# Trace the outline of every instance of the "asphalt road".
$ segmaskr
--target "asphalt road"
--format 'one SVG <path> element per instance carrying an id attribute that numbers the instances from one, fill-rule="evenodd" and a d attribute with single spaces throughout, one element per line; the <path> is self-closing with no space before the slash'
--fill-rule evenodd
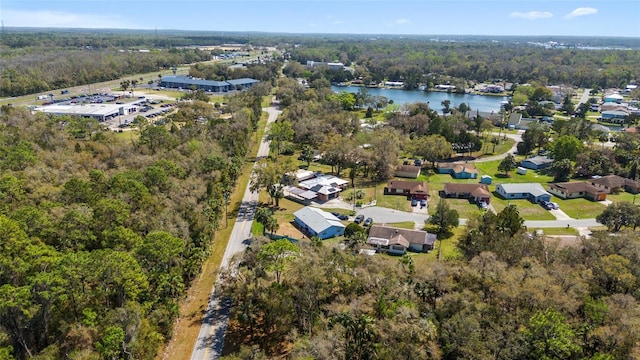
<path id="1" fill-rule="evenodd" d="M 216 287 L 222 280 L 219 276 L 212 289 L 202 325 L 191 356 L 191 360 L 207 360 L 220 359 L 232 303 L 229 299 L 220 299 L 215 292 Z M 244 251 L 251 236 L 251 229 L 259 194 L 249 190 L 250 184 L 247 184 L 239 212 L 221 263 L 221 269 L 227 268 L 233 256 Z M 268 156 L 270 142 L 263 138 L 258 151 L 257 158 Z M 274 107 L 263 109 L 268 112 L 269 116 L 267 124 L 273 123 L 281 112 Z"/>
<path id="2" fill-rule="evenodd" d="M 412 213 L 396 210 L 380 207 L 370 207 L 357 210 L 357 214 L 362 214 L 366 217 L 371 217 L 375 223 L 379 224 L 383 223 L 391 223 L 407 221 L 413 221 L 417 224 L 423 224 L 428 217 L 428 215 Z M 602 226 L 594 219 L 578 219 L 568 218 L 565 213 L 564 217 L 559 215 L 560 219 L 552 220 L 525 221 L 525 226 L 533 228 L 559 228 L 568 226 L 574 228 L 584 228 Z M 468 219 L 460 219 L 460 225 L 465 225 Z"/>

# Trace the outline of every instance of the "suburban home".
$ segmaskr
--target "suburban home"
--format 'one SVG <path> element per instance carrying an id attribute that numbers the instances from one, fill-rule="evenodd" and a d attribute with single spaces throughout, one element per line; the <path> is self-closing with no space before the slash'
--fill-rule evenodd
<path id="1" fill-rule="evenodd" d="M 546 168 L 550 166 L 553 162 L 553 160 L 546 156 L 536 156 L 525 159 L 521 162 L 520 166 L 528 169 L 537 170 Z"/>
<path id="2" fill-rule="evenodd" d="M 452 163 L 437 163 L 437 169 L 438 173 L 443 174 L 450 174 L 453 178 L 458 179 L 476 179 L 478 176 L 478 171 L 475 165 L 468 163 L 454 162 Z"/>
<path id="3" fill-rule="evenodd" d="M 400 165 L 396 167 L 394 175 L 397 177 L 406 178 L 417 178 L 420 174 L 421 168 L 420 166 L 412 165 Z"/>
<path id="4" fill-rule="evenodd" d="M 429 195 L 427 183 L 423 182 L 413 181 L 393 180 L 389 180 L 386 187 L 384 189 L 384 195 L 401 195 L 406 196 L 413 199 L 427 199 Z"/>
<path id="5" fill-rule="evenodd" d="M 626 112 L 618 110 L 608 110 L 602 112 L 601 117 L 602 121 L 621 123 L 627 118 L 629 114 Z"/>
<path id="6" fill-rule="evenodd" d="M 510 116 L 507 123 L 507 127 L 510 129 L 517 129 L 524 130 L 528 129 L 529 125 L 534 122 L 539 122 L 538 119 L 530 118 L 525 118 L 519 113 L 514 112 Z"/>
<path id="7" fill-rule="evenodd" d="M 606 200 L 607 193 L 603 190 L 599 189 L 587 182 L 566 182 L 562 183 L 558 183 L 550 184 L 549 188 L 549 192 L 563 199 L 585 198 L 594 201 L 601 201 Z"/>
<path id="8" fill-rule="evenodd" d="M 298 183 L 299 188 L 309 191 L 316 192 L 318 201 L 327 201 L 338 197 L 340 192 L 348 185 L 348 181 L 332 175 L 320 175 Z"/>
<path id="9" fill-rule="evenodd" d="M 599 177 L 595 177 L 590 180 L 590 184 L 595 187 L 606 192 L 608 194 L 614 193 L 623 190 L 633 194 L 637 194 L 640 190 L 640 183 L 634 180 L 625 178 L 617 175 L 609 175 L 607 176 Z"/>
<path id="10" fill-rule="evenodd" d="M 487 185 L 483 184 L 474 184 L 452 183 L 445 183 L 443 192 L 446 197 L 462 198 L 466 199 L 470 199 L 478 203 L 482 201 L 489 204 L 491 195 Z"/>
<path id="11" fill-rule="evenodd" d="M 325 239 L 342 235 L 344 234 L 345 226 L 337 217 L 320 209 L 307 206 L 299 210 L 294 213 L 294 221 L 303 231 L 308 233 L 311 236 L 317 236 L 321 239 Z"/>
<path id="12" fill-rule="evenodd" d="M 518 199 L 527 199 L 532 202 L 536 203 L 542 201 L 551 201 L 551 194 L 544 190 L 541 184 L 537 183 L 520 183 L 518 184 L 498 184 L 495 191 L 502 197 L 507 200 Z"/>
<path id="13" fill-rule="evenodd" d="M 613 93 L 604 96 L 603 102 L 608 103 L 606 102 L 616 103 L 620 103 L 623 101 L 624 97 L 621 95 L 617 93 Z"/>
<path id="14" fill-rule="evenodd" d="M 370 229 L 367 243 L 375 248 L 379 252 L 385 252 L 394 255 L 401 255 L 405 254 L 407 250 L 417 252 L 427 252 L 433 249 L 436 239 L 436 235 L 424 231 L 398 228 L 377 225 L 373 225 Z"/>

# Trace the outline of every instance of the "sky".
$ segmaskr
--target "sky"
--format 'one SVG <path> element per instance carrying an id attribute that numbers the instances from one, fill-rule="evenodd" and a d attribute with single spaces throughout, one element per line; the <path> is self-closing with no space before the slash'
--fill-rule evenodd
<path id="1" fill-rule="evenodd" d="M 505 35 L 610 36 L 640 37 L 640 0 L 601 0 L 597 1 L 573 0 L 477 0 L 299 0 L 114 0 L 0 0 L 0 17 L 5 27 L 107 28 L 132 29 L 231 31 L 302 33 L 454 35 Z"/>

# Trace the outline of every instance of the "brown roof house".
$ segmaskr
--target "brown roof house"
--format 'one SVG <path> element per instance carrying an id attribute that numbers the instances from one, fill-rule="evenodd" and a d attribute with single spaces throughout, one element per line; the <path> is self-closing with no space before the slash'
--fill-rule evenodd
<path id="1" fill-rule="evenodd" d="M 566 182 L 562 183 L 558 183 L 550 184 L 549 188 L 549 192 L 563 199 L 586 198 L 592 201 L 601 201 L 606 200 L 607 193 L 603 190 L 596 187 L 587 182 Z"/>
<path id="2" fill-rule="evenodd" d="M 474 184 L 452 183 L 445 183 L 443 192 L 446 197 L 462 198 L 466 199 L 470 199 L 478 203 L 482 201 L 489 205 L 490 202 L 491 194 L 486 184 Z"/>
<path id="3" fill-rule="evenodd" d="M 616 175 L 610 175 L 591 179 L 590 184 L 599 189 L 603 190 L 609 194 L 624 190 L 629 193 L 636 194 L 640 191 L 640 183 L 634 180 L 629 179 Z"/>
<path id="4" fill-rule="evenodd" d="M 394 175 L 397 177 L 408 178 L 417 178 L 420 174 L 421 168 L 420 166 L 410 165 L 400 165 L 396 167 Z"/>
<path id="5" fill-rule="evenodd" d="M 394 255 L 401 255 L 405 254 L 407 250 L 417 252 L 427 252 L 433 249 L 436 239 L 436 235 L 424 231 L 398 228 L 377 225 L 373 225 L 370 229 L 369 235 L 367 240 L 368 244 L 374 247 L 379 252 L 385 252 Z"/>
<path id="6" fill-rule="evenodd" d="M 460 179 L 476 179 L 478 176 L 478 171 L 474 164 L 458 162 L 454 162 L 452 163 L 439 163 L 437 166 L 437 172 L 441 174 L 450 174 L 453 178 Z"/>
<path id="7" fill-rule="evenodd" d="M 395 180 L 389 180 L 387 185 L 384 189 L 384 195 L 401 195 L 416 199 L 427 199 L 429 195 L 427 184 L 424 182 L 413 181 Z"/>

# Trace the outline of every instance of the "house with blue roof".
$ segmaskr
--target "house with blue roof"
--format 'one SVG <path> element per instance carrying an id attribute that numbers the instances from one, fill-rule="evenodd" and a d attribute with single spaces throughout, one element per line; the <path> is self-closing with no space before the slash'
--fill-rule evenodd
<path id="1" fill-rule="evenodd" d="M 344 234 L 345 226 L 336 216 L 317 208 L 307 206 L 299 210 L 294 213 L 294 220 L 301 230 L 307 233 L 311 236 L 316 236 L 323 240 L 329 238 L 342 235 Z"/>

